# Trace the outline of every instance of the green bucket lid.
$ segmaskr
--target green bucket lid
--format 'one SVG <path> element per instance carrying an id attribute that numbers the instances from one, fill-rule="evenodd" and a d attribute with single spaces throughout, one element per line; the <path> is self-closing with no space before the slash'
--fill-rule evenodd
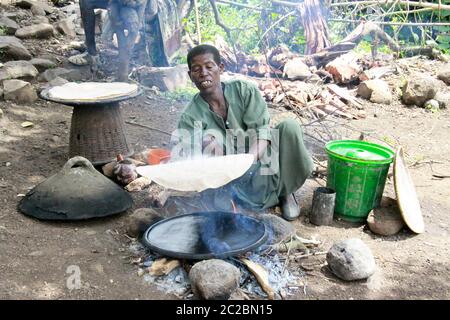
<path id="1" fill-rule="evenodd" d="M 336 140 L 328 142 L 324 147 L 329 155 L 348 161 L 366 164 L 384 164 L 392 162 L 395 154 L 392 150 L 386 147 L 373 143 L 357 140 Z"/>

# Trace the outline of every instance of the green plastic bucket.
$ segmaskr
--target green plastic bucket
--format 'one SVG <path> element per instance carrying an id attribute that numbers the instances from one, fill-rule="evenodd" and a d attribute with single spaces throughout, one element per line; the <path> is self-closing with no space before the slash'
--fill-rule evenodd
<path id="1" fill-rule="evenodd" d="M 366 220 L 368 215 L 371 210 L 379 205 L 383 192 L 390 164 L 392 163 L 395 154 L 392 150 L 386 147 L 372 143 L 356 140 L 336 140 L 326 144 L 325 148 L 328 155 L 328 166 L 327 187 L 334 189 L 336 192 L 335 215 L 346 221 L 357 222 L 362 222 Z"/>

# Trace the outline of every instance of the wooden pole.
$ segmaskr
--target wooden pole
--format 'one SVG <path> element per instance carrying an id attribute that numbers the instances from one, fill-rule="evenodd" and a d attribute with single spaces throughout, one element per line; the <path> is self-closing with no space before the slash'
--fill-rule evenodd
<path id="1" fill-rule="evenodd" d="M 397 0 L 368 0 L 366 1 L 352 1 L 332 3 L 331 2 L 330 7 L 335 7 L 357 5 L 367 5 L 378 4 L 380 5 L 395 4 L 403 6 L 414 7 L 431 8 L 435 10 L 450 10 L 450 5 L 430 3 L 426 2 L 419 1 Z M 296 7 L 301 3 L 294 3 L 286 1 L 276 0 L 272 0 L 272 3 L 284 6 L 292 7 Z"/>
<path id="2" fill-rule="evenodd" d="M 196 20 L 196 24 L 198 44 L 201 44 L 201 33 L 199 17 L 198 6 L 197 0 L 193 0 L 194 4 Z"/>
<path id="3" fill-rule="evenodd" d="M 372 23 L 382 25 L 391 25 L 412 26 L 450 26 L 450 23 L 431 23 L 433 22 L 428 23 L 424 22 L 424 23 L 404 22 L 399 22 L 379 21 L 369 21 Z M 337 22 L 350 23 L 357 23 L 361 22 L 361 20 L 341 19 L 329 19 L 329 21 Z"/>

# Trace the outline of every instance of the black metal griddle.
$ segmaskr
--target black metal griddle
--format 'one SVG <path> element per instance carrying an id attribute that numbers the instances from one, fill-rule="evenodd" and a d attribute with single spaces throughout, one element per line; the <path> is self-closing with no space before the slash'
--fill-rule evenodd
<path id="1" fill-rule="evenodd" d="M 233 256 L 253 250 L 260 246 L 267 240 L 268 234 L 264 223 L 254 218 L 239 213 L 221 212 L 198 212 L 182 215 L 162 220 L 151 226 L 144 234 L 142 240 L 144 244 L 152 250 L 166 256 L 181 259 L 187 259 L 198 260 L 214 258 L 222 258 Z"/>

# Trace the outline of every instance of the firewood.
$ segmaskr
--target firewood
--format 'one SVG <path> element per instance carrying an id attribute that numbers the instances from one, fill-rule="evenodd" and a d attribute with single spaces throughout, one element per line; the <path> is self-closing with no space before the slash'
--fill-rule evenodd
<path id="1" fill-rule="evenodd" d="M 140 177 L 130 183 L 126 186 L 125 187 L 126 190 L 130 192 L 135 192 L 143 190 L 145 188 L 151 184 L 151 180 L 149 178 L 145 177 Z"/>
<path id="2" fill-rule="evenodd" d="M 359 109 L 363 107 L 362 103 L 360 102 L 354 97 L 350 94 L 348 90 L 341 88 L 336 85 L 332 84 L 328 85 L 328 90 L 340 97 Z"/>
<path id="3" fill-rule="evenodd" d="M 337 58 L 326 65 L 326 71 L 332 74 L 333 78 L 336 83 L 341 83 L 345 84 L 358 79 L 359 74 L 362 70 L 362 68 L 358 62 L 359 57 L 352 52 L 343 55 Z"/>
<path id="4" fill-rule="evenodd" d="M 386 75 L 392 74 L 395 70 L 395 68 L 390 66 L 384 66 L 382 67 L 376 67 L 366 70 L 362 73 L 360 74 L 359 79 L 362 81 L 370 80 L 374 79 L 378 79 Z"/>
<path id="5" fill-rule="evenodd" d="M 151 200 L 152 206 L 159 208 L 165 207 L 164 206 L 166 202 L 169 197 L 169 194 L 167 193 L 165 188 L 155 183 L 152 183 L 149 187 L 148 191 L 150 200 Z"/>
<path id="6" fill-rule="evenodd" d="M 241 257 L 240 261 L 244 263 L 252 274 L 254 275 L 261 287 L 268 296 L 268 300 L 273 300 L 275 297 L 275 293 L 272 287 L 270 286 L 269 281 L 269 275 L 267 271 L 259 264 L 250 260 Z"/>
<path id="7" fill-rule="evenodd" d="M 333 114 L 331 115 L 339 116 L 346 119 L 352 119 L 355 117 L 351 114 L 340 110 L 334 106 L 330 105 L 321 105 L 316 107 L 328 114 Z"/>
<path id="8" fill-rule="evenodd" d="M 169 274 L 171 271 L 180 266 L 180 261 L 178 260 L 167 260 L 166 258 L 162 258 L 157 260 L 148 268 L 150 275 L 156 276 L 160 276 Z"/>

